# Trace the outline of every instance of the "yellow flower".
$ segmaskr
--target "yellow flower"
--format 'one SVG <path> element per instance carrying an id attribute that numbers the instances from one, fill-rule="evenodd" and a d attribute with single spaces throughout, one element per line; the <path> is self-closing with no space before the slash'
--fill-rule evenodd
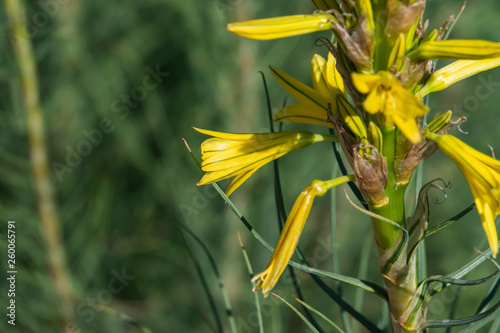
<path id="1" fill-rule="evenodd" d="M 460 81 L 468 77 L 487 70 L 500 66 L 500 57 L 496 57 L 494 58 L 490 58 L 479 60 L 458 60 L 449 65 L 438 70 L 431 75 L 423 87 L 418 92 L 418 96 L 422 98 L 430 93 L 440 91 L 455 83 Z"/>
<path id="2" fill-rule="evenodd" d="M 450 40 L 432 40 L 423 42 L 414 50 L 407 55 L 411 60 L 418 59 L 433 59 L 437 58 L 442 59 L 459 59 L 463 60 L 468 59 L 482 59 L 498 57 L 500 56 L 500 43 L 482 40 L 465 40 L 454 39 Z"/>
<path id="3" fill-rule="evenodd" d="M 273 67 L 270 67 L 273 75 L 276 79 L 299 103 L 292 104 L 280 110 L 274 117 L 274 121 L 302 123 L 321 125 L 328 125 L 327 118 L 327 112 L 329 104 L 334 108 L 337 95 L 345 94 L 342 78 L 336 68 L 336 60 L 330 52 L 327 60 L 316 54 L 312 57 L 311 64 L 311 72 L 313 88 L 306 85 L 292 77 L 283 71 Z"/>
<path id="4" fill-rule="evenodd" d="M 253 134 L 236 134 L 218 132 L 194 128 L 196 131 L 214 137 L 204 141 L 201 146 L 202 160 L 201 168 L 206 173 L 197 185 L 208 184 L 232 177 L 235 177 L 227 188 L 226 193 L 228 196 L 258 169 L 268 163 L 292 151 L 306 147 L 314 143 L 323 141 L 334 142 L 338 142 L 337 137 L 332 135 L 324 135 L 298 130 L 275 133 Z"/>
<path id="5" fill-rule="evenodd" d="M 332 28 L 330 21 L 335 19 L 331 14 L 315 14 L 313 15 L 297 15 L 280 17 L 254 20 L 228 24 L 226 27 L 227 30 L 243 37 L 259 40 L 267 40 L 293 36 L 319 31 L 328 30 Z"/>
<path id="6" fill-rule="evenodd" d="M 450 135 L 440 135 L 432 133 L 427 133 L 425 137 L 437 143 L 440 149 L 452 159 L 464 175 L 467 180 L 475 201 L 493 256 L 494 258 L 498 252 L 498 239 L 494 220 L 500 212 L 500 161 L 497 160 L 474 149 L 458 139 Z"/>
<path id="7" fill-rule="evenodd" d="M 428 112 L 428 108 L 414 95 L 403 87 L 399 80 L 390 73 L 385 71 L 381 71 L 376 74 L 362 74 L 352 73 L 353 82 L 357 90 L 367 96 L 363 104 L 365 111 L 372 114 L 381 113 L 385 118 L 384 122 L 388 126 L 396 125 L 401 131 L 411 142 L 416 143 L 421 142 L 421 132 L 417 124 L 416 118 L 424 115 Z"/>
<path id="8" fill-rule="evenodd" d="M 254 288 L 254 291 L 262 290 L 264 297 L 267 297 L 269 293 L 278 281 L 282 273 L 286 267 L 296 248 L 302 231 L 312 206 L 315 197 L 323 196 L 330 188 L 350 181 L 354 181 L 354 175 L 348 175 L 327 181 L 313 180 L 310 184 L 298 197 L 293 206 L 290 214 L 286 222 L 269 263 L 266 269 L 252 278 L 252 281 L 258 281 Z"/>

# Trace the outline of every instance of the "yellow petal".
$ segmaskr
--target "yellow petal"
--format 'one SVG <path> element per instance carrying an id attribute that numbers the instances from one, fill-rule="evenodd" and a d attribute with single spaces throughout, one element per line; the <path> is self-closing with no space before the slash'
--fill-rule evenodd
<path id="1" fill-rule="evenodd" d="M 313 89 L 318 91 L 321 95 L 328 96 L 330 93 L 327 81 L 327 78 L 323 74 L 324 70 L 326 66 L 326 60 L 316 53 L 311 60 L 311 77 L 313 85 Z"/>
<path id="2" fill-rule="evenodd" d="M 326 75 L 322 74 L 327 77 L 327 81 L 330 87 L 331 91 L 335 91 L 335 89 L 338 89 L 341 93 L 345 95 L 345 91 L 343 79 L 341 75 L 338 71 L 336 67 L 336 60 L 332 53 L 330 52 L 329 52 L 327 61 L 326 66 L 324 70 L 326 71 Z"/>
<path id="3" fill-rule="evenodd" d="M 295 202 L 279 238 L 272 256 L 268 265 L 264 271 L 254 276 L 251 281 L 258 281 L 254 288 L 254 291 L 262 290 L 264 297 L 267 297 L 271 290 L 279 280 L 279 278 L 286 267 L 296 248 L 302 231 L 311 209 L 315 197 L 323 196 L 330 188 L 350 181 L 354 181 L 355 178 L 352 174 L 327 181 L 314 180 L 299 196 Z"/>
<path id="4" fill-rule="evenodd" d="M 496 258 L 498 251 L 498 238 L 496 229 L 494 219 L 496 213 L 491 211 L 491 209 L 488 204 L 484 204 L 484 212 L 481 217 L 482 217 L 482 224 L 487 237 L 488 242 L 491 249 L 493 257 Z"/>
<path id="5" fill-rule="evenodd" d="M 442 59 L 480 59 L 491 58 L 500 56 L 500 43 L 481 40 L 443 40 L 439 41 L 432 41 L 424 42 L 417 47 L 417 49 L 409 53 L 408 57 L 413 60 L 418 58 L 421 59 L 433 59 L 437 58 Z"/>
<path id="6" fill-rule="evenodd" d="M 343 121 L 349 128 L 354 135 L 359 138 L 367 138 L 367 132 L 363 121 L 360 116 L 343 96 L 339 95 L 336 101 L 337 109 Z"/>
<path id="7" fill-rule="evenodd" d="M 327 64 L 327 62 L 324 58 L 316 54 L 315 54 L 311 61 L 311 73 L 313 85 L 314 90 L 317 90 L 321 95 L 326 97 L 331 96 L 333 101 L 336 96 L 343 93 L 339 87 L 337 74 L 340 76 L 335 67 L 335 62 L 332 63 L 333 55 L 328 61 L 331 62 Z M 343 82 L 340 77 L 340 81 L 343 89 Z"/>
<path id="8" fill-rule="evenodd" d="M 500 66 L 500 57 L 499 57 L 480 60 L 459 60 L 445 67 L 438 70 L 431 75 L 425 85 L 420 90 L 418 93 L 419 97 L 423 97 L 431 93 L 443 90 L 451 85 L 468 77 L 487 70 Z"/>
<path id="9" fill-rule="evenodd" d="M 403 134 L 414 144 L 419 143 L 422 139 L 421 131 L 420 130 L 415 119 L 413 118 L 403 118 L 396 115 L 393 116 L 393 120 L 396 125 Z"/>
<path id="10" fill-rule="evenodd" d="M 244 173 L 237 175 L 231 182 L 228 186 L 225 193 L 228 197 L 241 185 L 254 173 L 260 168 L 265 165 L 268 161 L 264 161 L 259 164 L 257 164 L 250 170 Z"/>
<path id="11" fill-rule="evenodd" d="M 327 125 L 331 127 L 333 125 L 327 122 L 327 114 L 325 110 L 318 108 L 312 108 L 305 105 L 301 103 L 296 103 L 285 107 L 282 109 L 275 115 L 273 120 L 277 122 L 286 122 L 301 123 L 317 125 Z"/>
<path id="12" fill-rule="evenodd" d="M 332 28 L 330 21 L 335 19 L 331 14 L 317 14 L 315 15 L 297 15 L 263 19 L 228 24 L 226 27 L 227 30 L 235 33 L 243 37 L 260 40 L 266 40 L 294 36 L 319 31 L 328 30 Z"/>
<path id="13" fill-rule="evenodd" d="M 360 92 L 364 94 L 366 94 L 371 91 L 374 86 L 379 83 L 381 79 L 380 75 L 374 74 L 366 74 L 352 73 L 352 77 L 353 83 L 356 89 Z"/>
<path id="14" fill-rule="evenodd" d="M 295 98 L 300 102 L 307 106 L 313 108 L 317 108 L 321 109 L 325 111 L 328 109 L 328 99 L 317 91 L 289 75 L 283 71 L 277 68 L 270 66 L 271 71 L 276 80 Z"/>

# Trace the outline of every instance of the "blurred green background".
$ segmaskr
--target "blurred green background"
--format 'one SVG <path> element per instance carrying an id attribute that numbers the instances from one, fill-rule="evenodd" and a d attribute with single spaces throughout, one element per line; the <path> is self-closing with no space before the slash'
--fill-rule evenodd
<path id="1" fill-rule="evenodd" d="M 153 332 L 214 332 L 216 323 L 192 257 L 198 260 L 225 330 L 229 330 L 222 297 L 204 251 L 188 236 L 191 255 L 178 223 L 184 223 L 199 236 L 214 257 L 232 305 L 232 311 L 241 332 L 256 332 L 256 316 L 249 277 L 237 238 L 239 230 L 256 273 L 266 267 L 270 254 L 258 243 L 210 186 L 196 187 L 201 174 L 181 140 L 185 138 L 194 150 L 205 139 L 190 126 L 230 132 L 262 132 L 268 129 L 264 90 L 258 70 L 266 74 L 274 113 L 280 108 L 287 94 L 270 76 L 266 65 L 276 66 L 309 83 L 309 62 L 314 53 L 326 54 L 326 49 L 313 46 L 316 34 L 274 41 L 248 41 L 224 31 L 228 22 L 314 11 L 311 1 L 189 0 L 98 1 L 44 0 L 26 3 L 26 18 L 37 59 L 53 183 L 75 298 L 75 319 L 71 328 L 60 328 L 57 312 L 58 302 L 46 262 L 46 250 L 41 236 L 28 153 L 26 122 L 18 72 L 2 2 L 0 15 L 0 119 L 2 143 L 0 157 L 1 274 L 1 308 L 6 312 L 6 221 L 16 220 L 17 244 L 16 327 L 8 326 L 4 313 L 0 322 L 1 332 L 140 332 L 139 328 L 125 320 L 92 305 L 94 301 L 127 316 Z M 436 114 L 451 109 L 470 120 L 460 127 L 470 135 L 458 134 L 460 138 L 487 154 L 488 144 L 499 151 L 500 71 L 496 70 L 475 77 L 431 97 L 431 108 Z M 335 247 L 341 273 L 382 283 L 378 275 L 378 262 L 368 219 L 350 207 L 340 187 L 333 209 L 339 228 Z M 427 240 L 429 274 L 448 274 L 467 262 L 475 253 L 474 249 L 487 248 L 479 219 L 475 211 L 461 221 Z M 265 166 L 231 196 L 238 208 L 265 239 L 274 246 L 278 233 L 272 181 L 272 166 Z M 289 211 L 297 195 L 313 179 L 330 179 L 335 161 L 329 144 L 320 144 L 284 157 L 280 163 L 286 206 Z M 446 203 L 432 207 L 432 221 L 439 224 L 473 202 L 467 184 L 454 165 L 439 151 L 424 166 L 424 183 L 440 176 L 453 184 Z M 329 231 L 330 202 L 327 196 L 317 201 L 299 244 L 313 266 L 332 271 Z M 500 40 L 498 20 L 500 4 L 497 0 L 471 1 L 450 37 Z M 288 308 L 271 296 L 263 304 L 265 332 L 308 332 L 308 327 Z M 339 307 L 319 290 L 307 274 L 298 272 L 306 301 L 340 323 Z M 483 286 L 462 289 L 455 317 L 472 316 L 489 287 Z M 427 13 L 431 29 L 440 26 L 450 14 L 459 12 L 461 1 L 429 1 Z M 431 318 L 447 318 L 456 289 L 451 288 L 449 293 L 437 297 L 430 309 Z M 378 323 L 384 303 L 369 294 L 357 308 Z M 291 302 L 295 293 L 286 272 L 275 291 Z M 128 275 L 119 291 L 111 292 L 110 282 L 119 274 Z M 477 87 L 489 81 L 490 96 L 477 98 Z M 493 272 L 491 265 L 485 265 L 468 277 L 476 278 Z M 343 288 L 344 297 L 351 302 L 358 296 L 353 288 Z M 360 272 L 361 258 L 367 258 L 366 272 Z M 442 194 L 436 191 L 431 195 L 442 199 Z"/>

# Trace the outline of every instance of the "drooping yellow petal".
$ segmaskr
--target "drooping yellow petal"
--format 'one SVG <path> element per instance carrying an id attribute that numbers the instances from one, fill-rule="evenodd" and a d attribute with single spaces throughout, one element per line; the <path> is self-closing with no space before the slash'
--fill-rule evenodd
<path id="1" fill-rule="evenodd" d="M 421 44 L 413 51 L 408 54 L 411 60 L 417 59 L 464 59 L 480 59 L 491 58 L 500 56 L 500 43 L 481 40 L 460 40 L 456 39 L 454 40 L 428 41 Z"/>
<path id="2" fill-rule="evenodd" d="M 500 161 L 497 160 L 474 149 L 458 139 L 450 135 L 440 135 L 429 132 L 425 137 L 437 143 L 440 149 L 452 159 L 459 168 L 465 177 L 468 183 L 474 198 L 493 256 L 496 257 L 498 250 L 498 238 L 494 222 L 494 220 L 500 212 Z"/>
<path id="3" fill-rule="evenodd" d="M 335 20 L 333 16 L 329 14 L 316 14 L 314 15 L 297 15 L 280 17 L 254 20 L 228 24 L 226 27 L 227 30 L 235 33 L 243 37 L 259 40 L 267 40 L 294 36 L 319 31 L 328 30 L 332 28 L 330 21 Z"/>
<path id="4" fill-rule="evenodd" d="M 418 95 L 423 98 L 425 96 L 431 93 L 440 91 L 468 77 L 487 70 L 500 66 L 500 57 L 497 57 L 480 60 L 459 60 L 445 67 L 438 70 L 431 75 L 424 86 L 418 91 Z"/>
<path id="5" fill-rule="evenodd" d="M 327 181 L 323 181 L 315 180 L 301 193 L 295 202 L 283 229 L 269 263 L 266 269 L 252 278 L 252 281 L 258 281 L 254 288 L 254 291 L 262 290 L 264 297 L 267 297 L 271 290 L 279 280 L 279 278 L 286 267 L 296 248 L 302 231 L 311 209 L 315 197 L 323 196 L 329 189 L 344 183 L 356 180 L 352 174 Z"/>

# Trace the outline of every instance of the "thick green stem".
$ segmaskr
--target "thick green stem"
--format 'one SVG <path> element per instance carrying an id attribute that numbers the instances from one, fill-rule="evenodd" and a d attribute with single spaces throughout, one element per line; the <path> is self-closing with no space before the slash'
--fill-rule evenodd
<path id="1" fill-rule="evenodd" d="M 390 220 L 395 222 L 404 228 L 405 224 L 404 196 L 407 185 L 402 186 L 397 184 L 394 169 L 395 143 L 396 142 L 395 127 L 383 127 L 383 146 L 382 151 L 387 163 L 387 183 L 385 192 L 388 202 L 387 204 L 378 206 L 371 206 L 372 211 Z M 372 219 L 372 222 L 375 234 L 375 238 L 380 249 L 384 252 L 392 247 L 401 234 L 401 230 L 397 227 L 377 219 Z"/>
<path id="2" fill-rule="evenodd" d="M 382 262 L 383 268 L 382 272 L 389 296 L 389 304 L 394 332 L 416 332 L 414 323 L 408 323 L 406 311 L 416 293 L 417 288 L 416 269 L 416 262 L 414 258 L 407 262 L 407 246 L 405 245 L 390 267 L 385 267 L 386 263 Z M 408 184 L 402 185 L 397 183 L 394 167 L 394 163 L 396 139 L 396 129 L 392 126 L 386 126 L 382 129 L 383 135 L 383 145 L 382 152 L 387 161 L 387 181 L 385 192 L 387 199 L 387 204 L 377 206 L 373 205 L 369 208 L 377 214 L 398 224 L 402 229 L 406 229 L 405 220 L 405 191 Z M 395 250 L 403 239 L 401 229 L 379 219 L 372 218 L 372 222 L 376 241 L 378 246 L 380 257 L 386 261 L 395 254 Z M 414 322 L 419 323 L 423 318 L 423 309 L 416 316 Z"/>

